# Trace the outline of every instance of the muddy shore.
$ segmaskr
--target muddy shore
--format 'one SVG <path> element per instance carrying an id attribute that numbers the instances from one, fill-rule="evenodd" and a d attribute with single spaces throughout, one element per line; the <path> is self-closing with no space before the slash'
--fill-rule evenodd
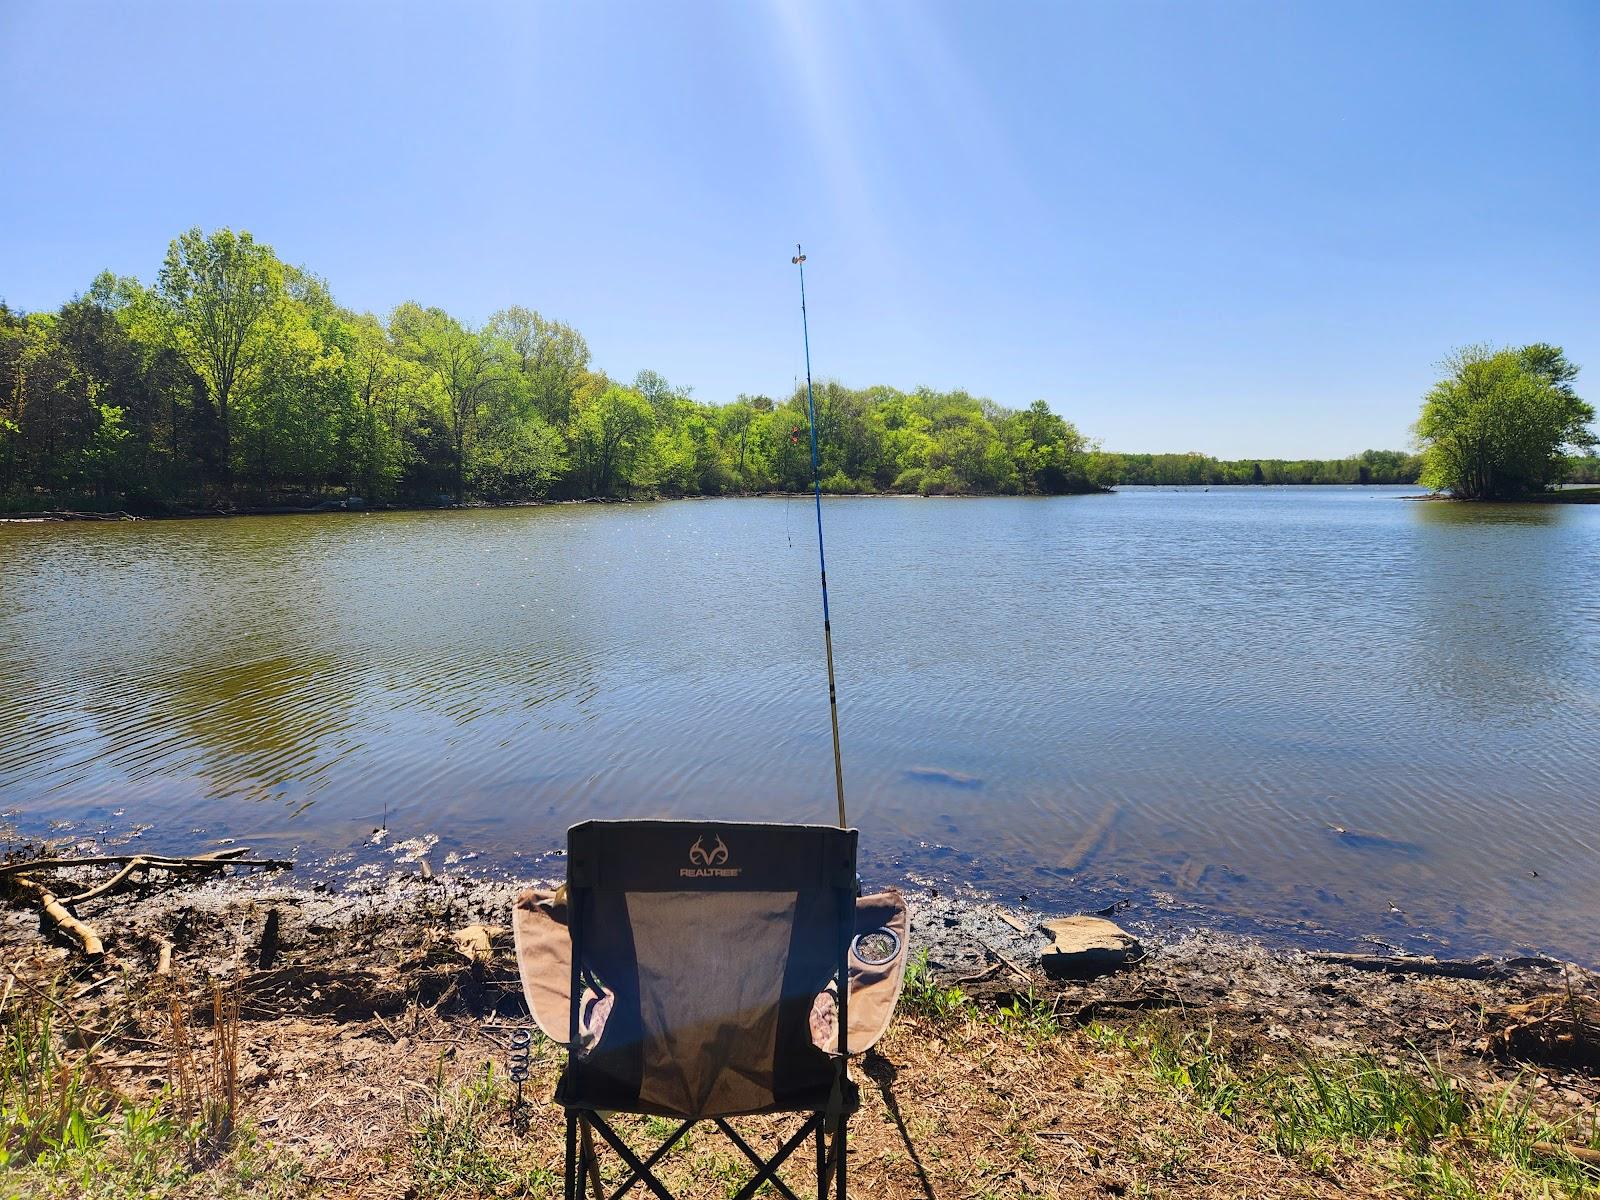
<path id="1" fill-rule="evenodd" d="M 511 1032 L 528 1021 L 510 949 L 509 905 L 524 884 L 443 872 L 424 878 L 413 870 L 332 888 L 296 882 L 289 873 L 226 873 L 202 883 L 161 882 L 85 903 L 76 912 L 106 940 L 105 956 L 88 960 L 72 941 L 47 928 L 25 898 L 12 896 L 0 914 L 0 983 L 13 997 L 48 996 L 80 1044 L 91 1040 L 124 1094 L 154 1096 L 171 1083 L 173 1004 L 188 1006 L 200 1027 L 217 995 L 236 996 L 238 1105 L 257 1137 L 305 1168 L 295 1195 L 425 1195 L 415 1176 L 415 1130 L 439 1104 L 439 1089 L 506 1071 Z M 1600 1004 L 1596 976 L 1568 964 L 1542 959 L 1458 962 L 1354 956 L 1273 947 L 1251 938 L 1115 914 L 1143 952 L 1123 969 L 1085 980 L 1052 980 L 1038 968 L 1046 913 L 984 897 L 951 897 L 926 891 L 911 894 L 913 948 L 939 987 L 959 988 L 973 1013 L 1023 1007 L 1054 1029 L 1134 1030 L 1156 1020 L 1227 1046 L 1229 1058 L 1259 1065 L 1356 1056 L 1397 1065 L 1427 1060 L 1482 1094 L 1531 1085 L 1545 1117 L 1593 1121 L 1600 1088 L 1596 1063 L 1522 1060 L 1495 1049 L 1495 1037 L 1537 998 L 1568 992 Z M 953 1053 L 954 1036 L 909 1008 L 864 1068 L 869 1076 Z M 545 1103 L 560 1054 L 536 1035 L 529 1089 L 541 1172 L 558 1169 L 560 1140 Z M 1116 1195 L 1146 1169 L 1133 1159 L 1098 1160 L 1082 1169 Z M 898 1152 L 884 1149 L 884 1195 L 928 1195 Z M 1035 1048 L 1031 1080 L 1054 1105 L 1065 1083 L 1036 1075 L 1066 1069 Z M 970 1037 L 960 1043 L 972 1066 L 993 1056 Z M 883 1121 L 901 1102 L 885 1084 Z M 489 953 L 474 953 L 460 935 L 468 940 L 488 936 Z M 1257 1194 L 1313 1194 L 1288 1184 Z M 1107 1193 L 1063 1186 L 1062 1195 Z M 1230 1194 L 1209 1187 L 1174 1194 Z"/>
<path id="2" fill-rule="evenodd" d="M 75 910 L 106 939 L 105 957 L 91 961 L 20 896 L 0 911 L 0 954 L 9 972 L 38 981 L 59 973 L 79 981 L 83 1011 L 96 1019 L 110 1016 L 154 979 L 166 943 L 175 975 L 219 982 L 239 992 L 245 1020 L 322 1019 L 363 1022 L 424 1010 L 432 1016 L 500 1022 L 527 1020 L 507 931 L 512 898 L 529 883 L 479 878 L 466 874 L 401 871 L 334 890 L 325 884 L 304 885 L 285 872 L 226 874 L 203 882 L 154 885 L 88 902 Z M 1076 1023 L 1163 1010 L 1209 1021 L 1283 1051 L 1439 1053 L 1491 1077 L 1510 1079 L 1520 1068 L 1485 1055 L 1485 1014 L 1566 987 L 1595 988 L 1600 977 L 1574 964 L 1543 958 L 1449 960 L 1286 948 L 1251 937 L 1118 912 L 1114 919 L 1139 940 L 1140 953 L 1127 967 L 1086 979 L 1051 979 L 1038 965 L 1051 940 L 1042 923 L 1059 915 L 983 897 L 956 897 L 911 890 L 912 956 L 924 956 L 931 978 L 997 1005 L 1028 989 L 1050 996 L 1058 1012 Z M 1557 1071 L 1549 1078 L 1576 1103 L 1596 1099 L 1594 1081 Z M 491 952 L 474 963 L 458 945 L 458 934 L 475 925 L 489 931 Z"/>

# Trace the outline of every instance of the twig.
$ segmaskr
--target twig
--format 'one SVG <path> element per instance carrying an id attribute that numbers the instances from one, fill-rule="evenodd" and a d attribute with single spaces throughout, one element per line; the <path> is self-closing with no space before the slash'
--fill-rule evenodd
<path id="1" fill-rule="evenodd" d="M 172 958 L 174 947 L 172 942 L 163 940 L 160 945 L 156 970 L 156 975 L 162 977 L 169 976 L 171 972 Z"/>
<path id="2" fill-rule="evenodd" d="M 987 964 L 980 972 L 960 977 L 952 981 L 953 986 L 978 982 L 986 979 L 1000 969 L 1002 964 L 997 962 Z"/>
<path id="3" fill-rule="evenodd" d="M 1024 981 L 1028 981 L 1031 977 L 1029 973 L 1023 970 L 1015 963 L 983 939 L 977 939 L 980 945 L 987 951 L 994 956 L 1010 970 Z"/>
<path id="4" fill-rule="evenodd" d="M 1029 928 L 1026 924 L 1003 909 L 995 909 L 995 915 L 1017 932 L 1025 934 L 1029 933 Z"/>
<path id="5" fill-rule="evenodd" d="M 63 902 L 69 904 L 78 904 L 107 893 L 131 877 L 133 873 L 150 865 L 148 859 L 138 857 L 131 861 L 107 881 L 68 898 Z"/>

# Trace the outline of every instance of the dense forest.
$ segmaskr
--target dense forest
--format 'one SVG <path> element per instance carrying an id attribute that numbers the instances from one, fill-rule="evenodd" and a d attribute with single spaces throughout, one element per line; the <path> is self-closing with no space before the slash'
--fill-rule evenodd
<path id="1" fill-rule="evenodd" d="M 353 496 L 369 504 L 737 493 L 809 487 L 809 431 L 803 389 L 785 398 L 747 395 L 708 404 L 649 370 L 624 383 L 595 367 L 579 331 L 526 308 L 508 307 L 476 329 L 438 308 L 403 303 L 384 319 L 339 307 L 323 279 L 287 264 L 249 235 L 223 229 L 207 235 L 193 229 L 172 242 L 154 285 L 105 273 L 55 313 L 21 313 L 0 304 L 0 503 L 13 510 L 68 504 L 154 512 L 186 507 L 295 505 Z M 824 489 L 831 492 L 1062 493 L 1099 490 L 1117 483 L 1183 484 L 1413 481 L 1419 465 L 1410 454 L 1379 451 L 1333 462 L 1221 461 L 1201 456 L 1106 453 L 1041 400 L 1019 411 L 959 391 L 856 389 L 825 381 L 815 392 Z"/>
<path id="2" fill-rule="evenodd" d="M 1421 469 L 1420 456 L 1399 451 L 1367 450 L 1359 455 L 1330 460 L 1292 460 L 1270 459 L 1221 460 L 1198 454 L 1145 454 L 1127 453 L 1118 455 L 1118 481 L 1125 484 L 1186 485 L 1266 484 L 1415 484 Z"/>

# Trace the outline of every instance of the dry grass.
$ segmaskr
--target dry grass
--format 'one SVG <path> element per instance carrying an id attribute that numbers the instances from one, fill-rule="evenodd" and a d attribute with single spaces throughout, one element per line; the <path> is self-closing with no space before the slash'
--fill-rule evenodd
<path id="1" fill-rule="evenodd" d="M 917 979 L 885 1041 L 856 1067 L 863 1107 L 851 1124 L 851 1191 L 874 1200 L 1091 1197 L 1576 1196 L 1600 1185 L 1578 1162 L 1537 1153 L 1536 1141 L 1600 1143 L 1595 1126 L 1548 1128 L 1537 1115 L 1536 1089 L 1485 1093 L 1423 1064 L 1268 1062 L 1203 1024 L 1178 1020 L 1061 1028 L 1051 1004 L 1021 996 L 999 1011 Z M 33 1108 L 57 1146 L 16 1161 L 0 1177 L 0 1196 L 554 1197 L 561 1191 L 561 1111 L 547 1103 L 561 1061 L 556 1047 L 536 1039 L 523 1109 L 504 1073 L 506 1028 L 422 1012 L 374 1021 L 282 1020 L 239 1025 L 237 1005 L 213 988 L 198 1006 L 168 1002 L 164 1044 L 144 1055 L 116 1057 L 13 1006 L 0 1014 L 25 1076 L 8 1066 L 6 1110 Z M 711 1128 L 698 1129 L 661 1169 L 668 1184 L 686 1196 L 731 1196 L 747 1176 L 744 1157 Z M 739 1122 L 751 1141 L 769 1150 L 794 1123 L 776 1118 Z M 638 1146 L 666 1136 L 672 1122 L 624 1117 L 616 1125 Z M 802 1196 L 810 1192 L 810 1155 L 802 1149 L 785 1177 Z M 84 1136 L 61 1143 L 62 1111 L 81 1112 Z M 608 1154 L 606 1181 L 614 1186 L 622 1172 Z"/>
<path id="2" fill-rule="evenodd" d="M 1333 994 L 1313 990 L 1197 1005 L 1176 999 L 1155 1018 L 1130 1006 L 1177 991 L 1171 971 L 1112 993 L 999 993 L 980 1001 L 915 967 L 889 1035 L 854 1068 L 863 1103 L 851 1126 L 851 1191 L 878 1200 L 978 1200 L 985 1197 L 1552 1197 L 1600 1193 L 1600 1175 L 1560 1147 L 1600 1148 L 1592 1075 L 1529 1072 L 1521 1078 L 1473 1048 L 1510 1053 L 1522 1044 L 1565 1047 L 1592 1027 L 1572 984 L 1560 1003 L 1521 1001 L 1491 1017 L 1481 1006 L 1498 993 L 1460 982 L 1354 978 Z M 138 976 L 64 972 L 44 955 L 31 978 L 0 974 L 0 1197 L 497 1197 L 559 1195 L 563 1150 L 562 1113 L 549 1103 L 562 1056 L 536 1036 L 523 1108 L 506 1074 L 511 1026 L 465 1012 L 520 1012 L 513 966 L 501 959 L 484 971 L 432 946 L 427 925 L 392 981 L 372 987 L 371 947 L 346 962 L 318 946 L 303 964 L 240 976 L 237 991 Z M 701 1129 L 660 1169 L 682 1196 L 732 1196 L 749 1173 L 743 1156 L 712 1128 Z M 1296 1052 L 1351 1011 L 1384 1016 L 1303 1057 Z M 1439 1029 L 1425 1056 L 1384 1031 L 1436 1017 Z M 736 1123 L 762 1150 L 770 1150 L 795 1122 L 764 1118 Z M 671 1122 L 625 1117 L 615 1123 L 639 1147 L 670 1133 Z M 800 1196 L 811 1192 L 811 1156 L 802 1149 L 784 1175 Z M 1281 1022 L 1302 1014 L 1289 1032 L 1263 1036 L 1262 1021 Z M 1264 989 L 1284 984 L 1269 964 L 1255 969 Z M 622 1178 L 607 1154 L 606 1181 Z"/>

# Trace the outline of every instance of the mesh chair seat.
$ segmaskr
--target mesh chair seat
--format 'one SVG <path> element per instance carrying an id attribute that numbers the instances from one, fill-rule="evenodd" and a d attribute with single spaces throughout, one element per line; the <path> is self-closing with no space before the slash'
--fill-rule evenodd
<path id="1" fill-rule="evenodd" d="M 897 892 L 857 896 L 856 831 L 816 826 L 658 821 L 594 821 L 569 829 L 567 885 L 555 892 L 528 891 L 517 899 L 513 919 L 520 973 L 530 1009 L 544 1032 L 569 1050 L 556 1097 L 569 1117 L 569 1197 L 576 1198 L 590 1153 L 589 1122 L 635 1169 L 630 1179 L 665 1195 L 645 1162 L 625 1153 L 599 1112 L 645 1113 L 694 1121 L 711 1119 L 765 1170 L 765 1180 L 785 1192 L 772 1163 L 763 1163 L 726 1123 L 728 1117 L 775 1112 L 811 1113 L 819 1149 L 819 1196 L 824 1133 L 834 1135 L 836 1154 L 829 1176 L 843 1195 L 843 1130 L 857 1099 L 845 1060 L 868 1049 L 886 1027 L 899 994 L 907 943 L 907 912 Z M 581 1139 L 584 1164 L 572 1158 Z"/>

